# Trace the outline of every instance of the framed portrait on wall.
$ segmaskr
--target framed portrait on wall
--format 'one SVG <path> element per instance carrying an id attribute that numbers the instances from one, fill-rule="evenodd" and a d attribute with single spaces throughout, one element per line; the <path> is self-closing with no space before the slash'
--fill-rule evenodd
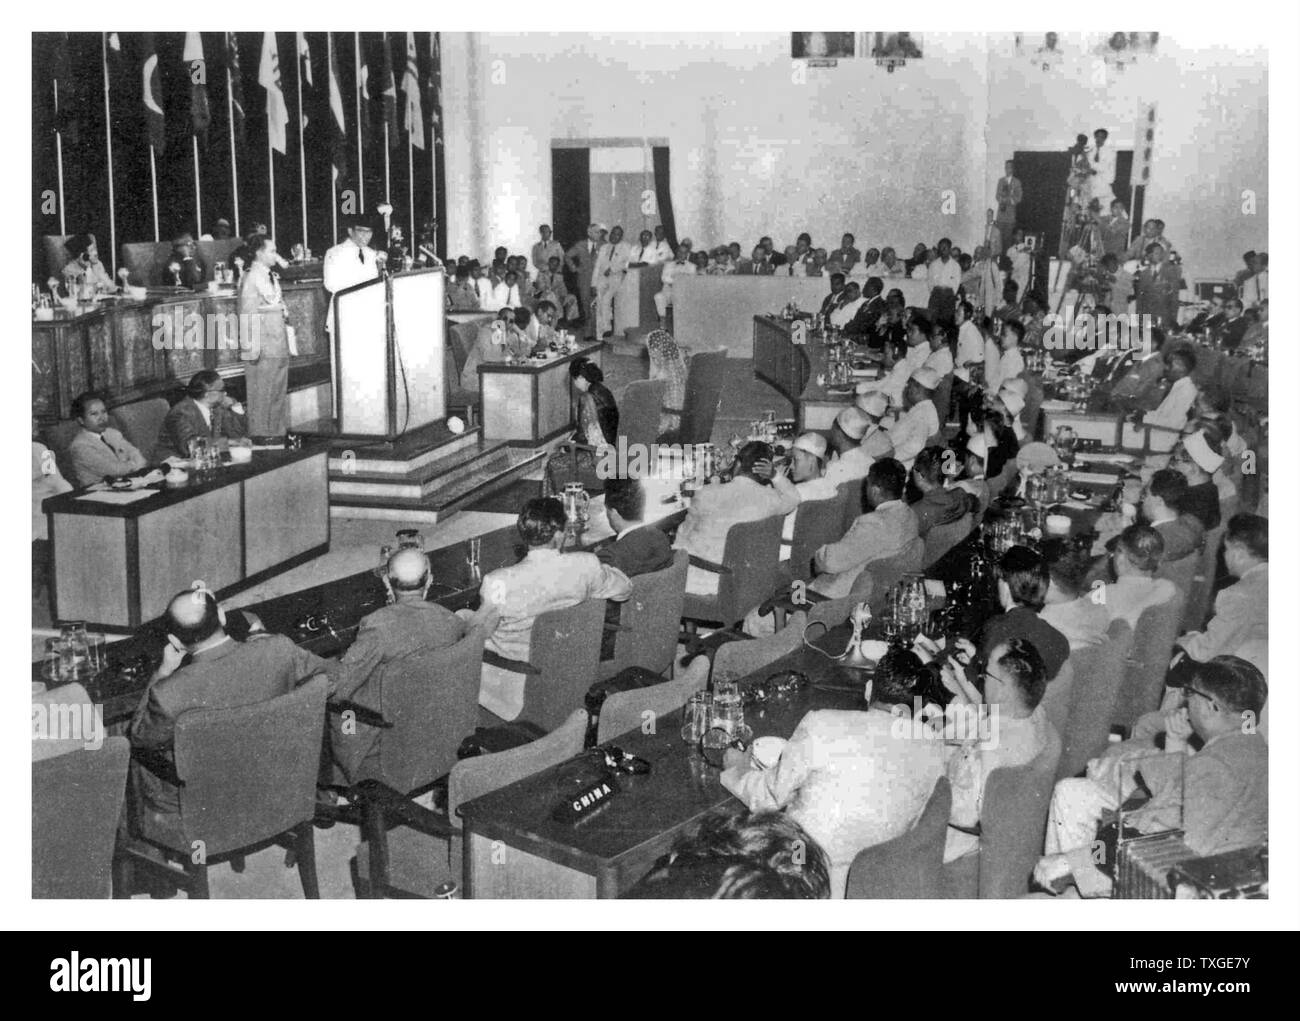
<path id="1" fill-rule="evenodd" d="M 818 60 L 852 59 L 856 55 L 855 32 L 791 32 L 791 55 L 793 59 Z"/>
<path id="2" fill-rule="evenodd" d="M 919 59 L 923 56 L 921 37 L 915 33 L 909 32 L 876 32 L 864 34 L 871 43 L 870 54 L 877 64 L 885 67 L 891 74 L 896 67 L 904 66 L 907 61 Z"/>

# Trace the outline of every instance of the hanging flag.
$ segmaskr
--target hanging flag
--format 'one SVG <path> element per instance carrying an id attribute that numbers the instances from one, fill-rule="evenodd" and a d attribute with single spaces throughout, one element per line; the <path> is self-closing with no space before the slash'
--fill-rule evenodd
<path id="1" fill-rule="evenodd" d="M 108 83 L 107 87 L 110 91 L 115 88 L 120 80 L 120 75 L 123 64 L 123 55 L 120 34 L 116 32 L 106 33 L 106 57 L 108 73 Z"/>
<path id="2" fill-rule="evenodd" d="M 298 87 L 303 90 L 314 86 L 311 67 L 309 46 L 304 32 L 296 32 L 297 43 L 298 77 Z M 309 121 L 307 114 L 303 112 L 301 128 L 305 130 Z M 302 95 L 303 105 L 307 104 L 305 90 Z"/>
<path id="3" fill-rule="evenodd" d="M 402 89 L 405 98 L 404 117 L 404 126 L 414 147 L 421 150 L 425 148 L 424 128 L 417 59 L 417 51 L 414 32 L 407 32 L 406 37 L 406 61 Z"/>
<path id="4" fill-rule="evenodd" d="M 235 32 L 226 32 L 225 36 L 226 42 L 226 65 L 229 73 L 228 82 L 232 110 L 234 135 L 241 147 L 246 145 L 245 118 L 245 110 L 242 86 L 242 73 L 237 36 Z"/>
<path id="5" fill-rule="evenodd" d="M 156 153 L 160 154 L 164 151 L 165 141 L 165 121 L 161 101 L 161 92 L 157 50 L 153 33 L 145 33 L 143 37 L 143 50 L 145 57 L 142 67 L 143 101 L 145 116 L 150 144 Z"/>
<path id="6" fill-rule="evenodd" d="M 69 50 L 70 44 L 69 34 L 65 32 L 53 48 L 52 95 L 55 130 L 61 134 L 65 145 L 79 145 L 79 124 L 76 117 L 78 104 L 77 86 L 72 74 L 72 62 Z"/>
<path id="7" fill-rule="evenodd" d="M 182 58 L 191 84 L 191 110 L 192 130 L 195 135 L 205 137 L 211 121 L 207 90 L 207 71 L 204 59 L 201 36 L 199 32 L 187 32 Z"/>
<path id="8" fill-rule="evenodd" d="M 390 147 L 394 147 L 399 143 L 396 109 L 397 92 L 390 44 L 386 33 L 383 33 L 383 59 L 380 77 L 382 89 L 382 111 L 384 121 L 388 128 L 388 140 Z"/>
<path id="9" fill-rule="evenodd" d="M 283 154 L 287 154 L 287 131 L 288 113 L 282 89 L 277 47 L 274 32 L 265 32 L 257 82 L 266 89 L 268 136 L 270 147 Z"/>
<path id="10" fill-rule="evenodd" d="M 1133 186 L 1144 186 L 1149 183 L 1154 149 L 1154 135 L 1156 127 L 1156 103 L 1148 103 L 1142 107 L 1135 126 L 1134 163 L 1131 176 Z"/>
<path id="11" fill-rule="evenodd" d="M 331 117 L 331 150 L 332 162 L 339 180 L 345 179 L 347 170 L 346 158 L 347 148 L 346 122 L 341 91 L 341 82 L 338 67 L 338 53 L 337 46 L 331 46 L 329 50 L 330 59 L 328 88 Z"/>
<path id="12" fill-rule="evenodd" d="M 431 37 L 431 63 L 427 76 L 427 86 L 430 96 L 430 118 L 433 129 L 435 145 L 442 145 L 441 52 L 439 32 L 432 32 Z"/>
<path id="13" fill-rule="evenodd" d="M 361 33 L 354 33 L 358 64 L 356 85 L 359 95 L 359 108 L 358 129 L 363 148 L 369 148 L 372 136 L 372 128 L 371 119 L 372 115 L 371 98 L 369 87 L 369 71 L 367 58 L 361 42 Z"/>

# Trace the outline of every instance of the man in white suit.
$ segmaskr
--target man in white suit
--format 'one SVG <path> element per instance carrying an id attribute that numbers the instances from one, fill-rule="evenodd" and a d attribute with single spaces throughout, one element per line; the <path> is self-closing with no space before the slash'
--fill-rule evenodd
<path id="1" fill-rule="evenodd" d="M 602 246 L 597 256 L 594 273 L 597 308 L 597 340 L 613 334 L 614 296 L 622 285 L 630 259 L 631 251 L 623 241 L 624 232 L 621 226 L 614 226 L 610 232 L 609 241 Z"/>

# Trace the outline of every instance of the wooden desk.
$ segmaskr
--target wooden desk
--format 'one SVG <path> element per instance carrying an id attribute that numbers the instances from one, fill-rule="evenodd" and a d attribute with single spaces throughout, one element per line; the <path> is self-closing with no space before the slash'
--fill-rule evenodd
<path id="1" fill-rule="evenodd" d="M 542 772 L 461 806 L 465 832 L 463 891 L 466 898 L 616 898 L 638 881 L 681 835 L 692 832 L 706 813 L 735 800 L 720 782 L 720 772 L 707 765 L 680 737 L 681 711 L 658 720 L 654 735 L 633 731 L 614 740 L 618 746 L 651 762 L 653 770 L 646 776 L 618 776 L 621 791 L 593 815 L 574 826 L 554 822 L 549 816 L 558 803 L 597 775 L 568 763 Z M 821 655 L 804 648 L 758 671 L 757 678 L 787 669 L 801 670 L 818 683 L 841 686 L 841 690 L 809 689 L 746 711 L 745 720 L 757 736 L 774 735 L 788 738 L 807 711 L 824 708 L 847 709 L 862 708 L 862 679 Z M 843 651 L 845 630 L 841 627 L 817 643 L 834 652 Z"/>
<path id="2" fill-rule="evenodd" d="M 237 346 L 222 346 L 214 333 L 213 346 L 195 350 L 161 346 L 165 335 L 157 331 L 160 322 L 203 323 L 206 345 L 208 323 L 220 331 L 219 315 L 237 314 L 237 299 L 231 287 L 214 294 L 184 291 L 154 291 L 143 301 L 116 301 L 88 307 L 74 315 L 59 308 L 51 321 L 32 321 L 32 383 L 33 415 L 44 424 L 70 417 L 74 397 L 87 390 L 103 391 L 111 406 L 163 394 L 180 386 L 202 368 L 216 369 L 227 377 L 244 375 Z M 324 330 L 326 294 L 319 280 L 302 280 L 283 282 L 284 297 L 295 324 L 299 353 L 290 363 L 291 385 L 328 379 L 329 357 Z"/>
<path id="3" fill-rule="evenodd" d="M 248 464 L 227 464 L 207 477 L 173 489 L 160 488 L 147 498 L 123 504 L 86 500 L 83 490 L 50 498 L 43 505 L 49 524 L 55 620 L 85 620 L 92 629 L 126 632 L 161 614 L 172 596 L 199 579 L 220 596 L 241 589 L 329 550 L 327 451 L 322 445 L 299 451 L 256 451 Z"/>
<path id="4" fill-rule="evenodd" d="M 855 390 L 841 393 L 829 391 L 817 380 L 828 373 L 828 358 L 822 335 L 815 333 L 808 323 L 807 344 L 795 345 L 792 339 L 792 322 L 771 315 L 760 315 L 753 318 L 753 350 L 754 374 L 790 400 L 794 406 L 798 430 L 829 430 L 840 412 L 855 401 Z"/>
<path id="5" fill-rule="evenodd" d="M 658 315 L 653 296 L 661 289 L 662 263 L 629 268 L 619 289 L 614 296 L 614 335 L 619 337 L 629 330 L 646 330 L 656 328 L 658 324 Z"/>
<path id="6" fill-rule="evenodd" d="M 540 446 L 576 427 L 575 400 L 568 367 L 578 358 L 585 357 L 600 366 L 603 344 L 594 343 L 580 346 L 571 354 L 542 361 L 529 361 L 523 364 L 485 363 L 479 365 L 483 439 L 490 441 L 505 441 L 514 446 Z"/>

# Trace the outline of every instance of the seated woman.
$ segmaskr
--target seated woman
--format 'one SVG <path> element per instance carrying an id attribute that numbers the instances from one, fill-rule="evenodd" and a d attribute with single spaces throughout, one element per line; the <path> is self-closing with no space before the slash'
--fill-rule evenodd
<path id="1" fill-rule="evenodd" d="M 646 344 L 650 359 L 649 380 L 665 380 L 663 406 L 658 429 L 659 435 L 679 429 L 686 392 L 687 366 L 685 358 L 676 344 L 671 334 L 664 330 L 656 330 L 647 335 Z"/>
<path id="2" fill-rule="evenodd" d="M 579 403 L 579 426 L 569 445 L 560 447 L 548 460 L 545 472 L 545 491 L 549 496 L 562 493 L 567 483 L 579 481 L 587 491 L 603 491 L 603 481 L 597 476 L 596 467 L 603 448 L 616 442 L 619 420 L 618 408 L 612 394 L 603 382 L 604 376 L 600 368 L 586 358 L 579 358 L 570 364 L 570 374 L 574 385 L 581 395 Z"/>

